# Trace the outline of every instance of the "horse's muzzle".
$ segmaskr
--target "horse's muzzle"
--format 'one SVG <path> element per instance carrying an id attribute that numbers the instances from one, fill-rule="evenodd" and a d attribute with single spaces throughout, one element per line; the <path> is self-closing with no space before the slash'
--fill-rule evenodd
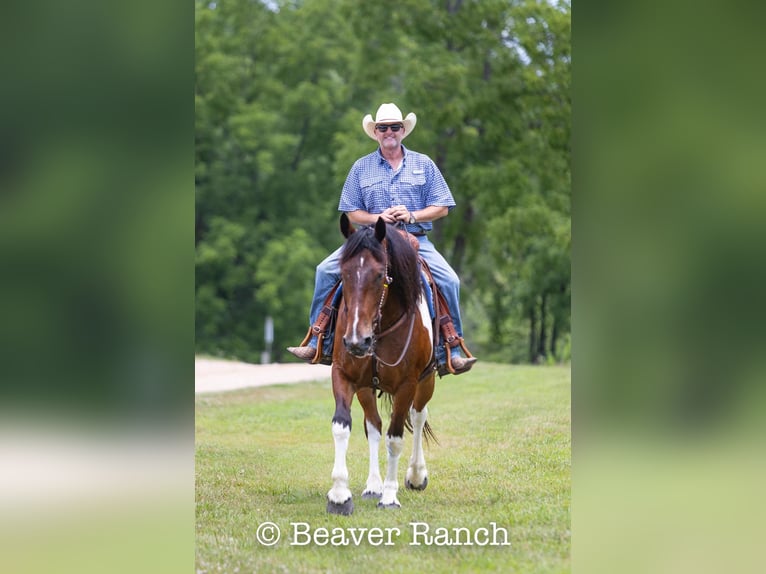
<path id="1" fill-rule="evenodd" d="M 350 340 L 343 336 L 343 343 L 347 351 L 353 356 L 357 358 L 362 358 L 373 354 L 374 341 L 372 337 L 368 335 L 368 337 L 361 338 L 354 340 Z"/>

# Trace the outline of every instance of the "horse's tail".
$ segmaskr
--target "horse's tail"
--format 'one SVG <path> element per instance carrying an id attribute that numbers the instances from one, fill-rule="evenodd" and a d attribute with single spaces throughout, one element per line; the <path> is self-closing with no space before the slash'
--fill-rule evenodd
<path id="1" fill-rule="evenodd" d="M 436 445 L 439 445 L 439 442 L 436 436 L 427 420 L 424 425 L 423 434 L 426 445 L 430 445 L 432 440 Z"/>
<path id="2" fill-rule="evenodd" d="M 423 437 L 426 444 L 430 446 L 432 442 L 438 445 L 440 444 L 427 419 L 423 429 Z M 390 413 L 393 407 L 393 396 L 388 393 L 382 393 L 386 400 L 385 400 L 387 409 Z M 409 410 L 404 422 L 404 426 L 407 431 L 411 433 L 413 432 L 412 424 L 410 419 Z"/>

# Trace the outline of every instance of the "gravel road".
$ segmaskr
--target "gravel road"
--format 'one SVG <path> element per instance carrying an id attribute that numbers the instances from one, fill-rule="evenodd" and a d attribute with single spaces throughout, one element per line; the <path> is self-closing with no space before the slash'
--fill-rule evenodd
<path id="1" fill-rule="evenodd" d="M 195 394 L 212 393 L 273 384 L 323 380 L 330 378 L 331 367 L 324 365 L 314 365 L 294 363 L 282 364 L 253 364 L 206 358 L 195 358 Z"/>

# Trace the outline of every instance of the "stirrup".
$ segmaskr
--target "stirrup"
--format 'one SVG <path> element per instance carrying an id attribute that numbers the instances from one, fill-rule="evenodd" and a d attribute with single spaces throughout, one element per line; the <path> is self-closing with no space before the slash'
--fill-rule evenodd
<path id="1" fill-rule="evenodd" d="M 328 333 L 334 333 L 334 325 L 337 313 L 337 308 L 342 294 L 341 285 L 340 280 L 335 283 L 325 299 L 319 314 L 313 325 L 310 325 L 307 334 L 299 346 L 307 346 L 313 336 L 317 336 L 317 341 L 316 352 L 309 364 L 323 364 L 328 365 L 332 363 L 332 359 L 328 356 L 324 356 L 323 351 L 323 343 Z"/>
<path id="2" fill-rule="evenodd" d="M 465 355 L 465 359 L 471 359 L 475 357 L 471 353 L 466 346 L 462 337 L 457 337 L 457 344 L 451 344 L 445 341 L 444 345 L 446 356 L 446 366 L 448 373 L 455 375 L 460 374 L 468 370 L 464 371 L 457 372 L 452 364 L 451 347 L 459 345 Z"/>
<path id="3" fill-rule="evenodd" d="M 332 365 L 332 357 L 328 355 L 323 355 L 323 345 L 325 334 L 321 332 L 317 334 L 317 345 L 315 355 L 309 362 L 309 364 L 315 364 Z M 307 346 L 314 333 L 313 327 L 310 327 L 308 333 L 300 344 L 299 347 Z"/>

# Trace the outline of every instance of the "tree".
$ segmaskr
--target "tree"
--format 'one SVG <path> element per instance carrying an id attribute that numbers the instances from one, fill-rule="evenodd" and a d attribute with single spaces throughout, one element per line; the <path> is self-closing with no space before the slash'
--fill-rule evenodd
<path id="1" fill-rule="evenodd" d="M 428 2 L 411 0 L 390 4 L 321 0 L 264 2 L 229 0 L 215 4 L 197 3 L 196 149 L 198 351 L 252 359 L 260 352 L 265 314 L 274 316 L 278 351 L 286 344 L 297 344 L 307 328 L 308 303 L 316 264 L 339 243 L 337 207 L 340 189 L 354 160 L 375 148 L 360 128 L 361 118 L 389 100 L 418 115 L 418 127 L 404 144 L 433 157 L 449 184 L 458 206 L 435 226 L 432 238 L 461 276 L 464 323 L 468 341 L 477 354 L 498 360 L 527 361 L 564 357 L 562 347 L 569 334 L 570 266 L 570 4 L 503 0 Z"/>

